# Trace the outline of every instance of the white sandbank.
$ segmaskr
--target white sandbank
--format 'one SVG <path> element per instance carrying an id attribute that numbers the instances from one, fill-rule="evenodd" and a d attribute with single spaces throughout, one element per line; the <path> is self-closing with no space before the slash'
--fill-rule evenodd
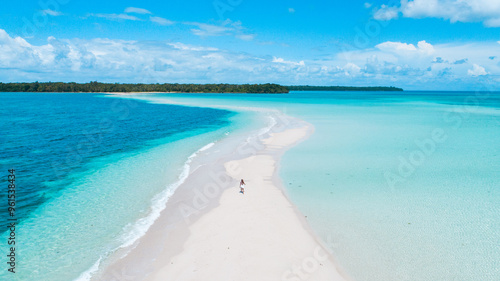
<path id="1" fill-rule="evenodd" d="M 224 165 L 227 174 L 234 180 L 234 187 L 223 191 L 218 205 L 189 226 L 189 235 L 183 245 L 182 251 L 151 273 L 146 280 L 275 280 L 346 280 L 338 271 L 331 256 L 304 225 L 303 219 L 280 189 L 272 181 L 276 175 L 277 153 L 306 137 L 308 133 L 308 127 L 301 127 L 270 134 L 270 137 L 264 140 L 265 148 L 257 154 L 240 160 L 227 161 Z M 239 193 L 238 182 L 242 177 L 247 184 L 245 194 Z"/>

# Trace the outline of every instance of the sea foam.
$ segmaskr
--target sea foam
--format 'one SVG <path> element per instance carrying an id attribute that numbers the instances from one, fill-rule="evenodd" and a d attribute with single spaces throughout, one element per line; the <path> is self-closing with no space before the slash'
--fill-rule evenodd
<path id="1" fill-rule="evenodd" d="M 151 202 L 151 207 L 148 215 L 124 227 L 124 234 L 119 238 L 121 245 L 115 249 L 106 254 L 108 256 L 115 251 L 122 248 L 128 248 L 134 245 L 141 237 L 145 235 L 148 230 L 159 217 L 161 213 L 165 208 L 168 201 L 180 185 L 182 185 L 188 177 L 191 169 L 191 162 L 199 153 L 207 150 L 214 146 L 216 142 L 212 142 L 199 149 L 188 157 L 182 168 L 177 181 L 169 185 L 161 192 L 154 196 Z M 88 281 L 98 270 L 103 257 L 100 257 L 98 261 L 90 268 L 82 273 L 75 281 Z"/>

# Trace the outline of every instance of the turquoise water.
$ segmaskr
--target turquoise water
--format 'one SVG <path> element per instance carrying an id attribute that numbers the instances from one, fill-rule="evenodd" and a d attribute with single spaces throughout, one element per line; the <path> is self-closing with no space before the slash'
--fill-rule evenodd
<path id="1" fill-rule="evenodd" d="M 16 231 L 16 274 L 12 275 L 5 270 L 0 271 L 0 280 L 73 280 L 78 278 L 83 279 L 116 249 L 130 245 L 142 235 L 158 215 L 165 203 L 190 170 L 190 163 L 207 145 L 225 137 L 227 133 L 237 131 L 249 117 L 224 110 L 151 104 L 143 102 L 88 94 L 64 94 L 2 93 L 2 99 L 9 102 L 2 107 L 2 169 L 7 175 L 7 169 L 16 168 L 17 198 L 16 215 L 18 219 Z M 2 246 L 2 257 L 7 255 L 7 232 L 1 234 Z M 2 212 L 2 221 L 7 219 L 6 212 Z M 6 187 L 2 192 L 2 198 L 6 198 Z"/>
<path id="2" fill-rule="evenodd" d="M 296 92 L 286 95 L 163 95 L 166 99 L 203 105 L 261 107 L 277 109 L 310 122 L 315 126 L 315 132 L 309 139 L 290 150 L 283 156 L 281 174 L 284 185 L 291 199 L 303 213 L 316 233 L 328 244 L 341 265 L 356 281 L 466 280 L 471 281 L 500 280 L 500 163 L 500 93 L 444 92 L 365 93 Z"/>
<path id="3" fill-rule="evenodd" d="M 236 131 L 245 132 L 263 125 L 255 121 L 259 117 L 237 107 L 276 109 L 309 122 L 315 126 L 315 134 L 283 155 L 280 172 L 286 191 L 320 237 L 327 242 L 342 267 L 357 281 L 463 280 L 468 281 L 498 280 L 500 265 L 500 134 L 500 93 L 427 92 L 373 93 L 296 92 L 286 95 L 231 94 L 157 94 L 139 98 L 160 103 L 167 100 L 204 107 L 192 108 L 142 102 L 124 98 L 112 107 L 117 98 L 86 94 L 70 95 L 2 94 L 3 99 L 14 101 L 2 109 L 9 122 L 1 122 L 3 154 L 17 152 L 0 160 L 4 171 L 14 165 L 20 170 L 19 184 L 27 188 L 21 196 L 21 222 L 17 235 L 20 242 L 18 280 L 84 280 L 88 273 L 117 248 L 130 244 L 144 232 L 180 181 L 186 176 L 191 161 L 199 149 Z M 65 154 L 65 147 L 76 147 L 82 139 L 91 140 L 104 134 L 101 144 L 81 151 L 87 153 L 78 161 L 67 161 L 74 153 Z M 111 119 L 118 127 L 109 134 L 99 126 L 101 119 Z M 63 173 L 55 173 L 49 164 L 62 158 Z M 20 139 L 27 142 L 24 148 L 17 145 Z M 223 108 L 238 112 L 211 109 L 206 107 Z M 17 124 L 18 131 L 11 129 L 10 124 Z M 6 241 L 5 232 L 0 239 Z M 6 276 L 2 270 L 0 280 Z"/>
<path id="4" fill-rule="evenodd" d="M 469 115 L 449 114 L 455 106 L 418 103 L 387 104 L 383 101 L 362 106 L 340 105 L 316 106 L 313 114 L 304 112 L 298 114 L 315 125 L 316 134 L 284 156 L 282 175 L 292 200 L 307 217 L 310 224 L 325 241 L 329 241 L 332 250 L 342 266 L 357 280 L 498 280 L 500 264 L 500 156 L 499 110 L 493 111 L 489 108 L 479 108 Z M 433 141 L 433 132 L 439 132 L 439 141 Z"/>

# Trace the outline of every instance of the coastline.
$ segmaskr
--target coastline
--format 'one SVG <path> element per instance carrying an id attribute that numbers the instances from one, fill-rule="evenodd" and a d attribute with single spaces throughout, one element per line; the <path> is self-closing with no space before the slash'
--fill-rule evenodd
<path id="1" fill-rule="evenodd" d="M 276 159 L 272 155 L 307 136 L 308 127 L 300 127 L 273 134 L 263 141 L 265 148 L 261 153 L 239 160 L 228 161 L 224 165 L 227 173 L 236 187 L 239 179 L 245 177 L 247 185 L 245 194 L 240 194 L 238 188 L 233 188 L 224 191 L 219 201 L 219 205 L 189 226 L 190 234 L 181 253 L 173 257 L 160 268 L 149 276 L 146 280 L 164 280 L 170 278 L 177 280 L 201 280 L 207 276 L 214 280 L 294 280 L 299 277 L 309 280 L 343 280 L 327 252 L 303 226 L 293 206 L 273 182 L 272 178 L 276 171 Z"/>
<path id="2" fill-rule="evenodd" d="M 162 280 L 166 277 L 176 276 L 176 279 L 197 280 L 201 275 L 189 275 L 187 267 L 191 265 L 192 260 L 219 261 L 210 266 L 200 266 L 195 272 L 211 272 L 210 277 L 230 264 L 225 254 L 221 253 L 214 256 L 207 254 L 200 254 L 200 241 L 209 247 L 216 244 L 206 237 L 215 237 L 217 243 L 225 243 L 227 240 L 208 235 L 212 228 L 207 226 L 219 225 L 221 233 L 225 233 L 224 229 L 233 229 L 236 224 L 222 214 L 230 212 L 232 206 L 239 195 L 237 187 L 238 182 L 228 170 L 229 163 L 246 166 L 248 161 L 258 163 L 262 161 L 263 165 L 250 165 L 245 169 L 253 171 L 265 167 L 260 173 L 267 175 L 266 190 L 261 190 L 262 194 L 270 193 L 273 200 L 261 207 L 273 208 L 276 202 L 280 202 L 281 209 L 274 209 L 275 217 L 274 222 L 288 221 L 290 233 L 279 229 L 268 233 L 266 229 L 245 230 L 244 226 L 235 229 L 234 236 L 240 238 L 233 242 L 233 255 L 238 252 L 237 240 L 252 248 L 240 247 L 240 256 L 252 249 L 261 249 L 263 253 L 257 252 L 246 260 L 258 268 L 270 264 L 267 257 L 272 256 L 278 257 L 279 267 L 275 264 L 269 271 L 278 271 L 262 276 L 254 276 L 250 273 L 263 273 L 259 270 L 247 269 L 233 272 L 245 273 L 244 276 L 218 277 L 223 280 L 234 278 L 251 280 L 260 279 L 277 280 L 293 280 L 297 273 L 290 273 L 299 265 L 305 268 L 307 274 L 313 269 L 310 280 L 316 280 L 316 274 L 322 280 L 348 280 L 340 272 L 326 246 L 316 236 L 308 225 L 304 217 L 289 200 L 279 178 L 279 160 L 285 151 L 297 143 L 307 138 L 314 129 L 312 125 L 301 120 L 281 114 L 278 121 L 264 132 L 254 138 L 252 142 L 248 136 L 245 143 L 225 143 L 221 140 L 220 146 L 233 146 L 231 153 L 221 154 L 197 168 L 188 176 L 186 180 L 169 199 L 159 217 L 145 234 L 131 247 L 114 252 L 90 280 L 106 280 L 114 278 L 128 280 Z M 269 237 L 279 238 L 273 252 L 268 246 L 260 245 L 264 240 L 250 242 L 253 236 L 265 234 Z M 270 220 L 261 214 L 261 218 L 254 218 L 253 223 Z M 248 177 L 244 177 L 250 183 L 259 181 Z M 252 202 L 261 204 L 260 200 L 253 198 Z M 297 133 L 299 127 L 303 133 Z M 185 262 L 173 262 L 179 259 Z M 238 262 L 238 258 L 231 261 Z"/>

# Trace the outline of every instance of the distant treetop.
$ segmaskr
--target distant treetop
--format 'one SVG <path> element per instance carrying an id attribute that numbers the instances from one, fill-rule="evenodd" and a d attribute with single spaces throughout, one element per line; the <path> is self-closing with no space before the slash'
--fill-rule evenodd
<path id="1" fill-rule="evenodd" d="M 284 86 L 276 84 L 180 84 L 131 84 L 109 83 L 102 83 L 95 81 L 87 83 L 79 83 L 47 82 L 41 83 L 37 82 L 31 83 L 0 83 L 0 92 L 92 92 L 96 93 L 117 92 L 164 92 L 187 93 L 287 93 L 290 91 L 403 91 L 403 89 L 394 87 L 359 87 L 337 86 Z"/>
<path id="2" fill-rule="evenodd" d="M 56 82 L 38 83 L 40 82 L 28 83 L 0 83 L 0 92 L 92 92 L 96 93 L 115 92 L 168 92 L 191 93 L 289 93 L 288 88 L 277 84 L 134 84 L 104 83 L 94 82 L 81 84 L 72 82 L 70 83 Z"/>

